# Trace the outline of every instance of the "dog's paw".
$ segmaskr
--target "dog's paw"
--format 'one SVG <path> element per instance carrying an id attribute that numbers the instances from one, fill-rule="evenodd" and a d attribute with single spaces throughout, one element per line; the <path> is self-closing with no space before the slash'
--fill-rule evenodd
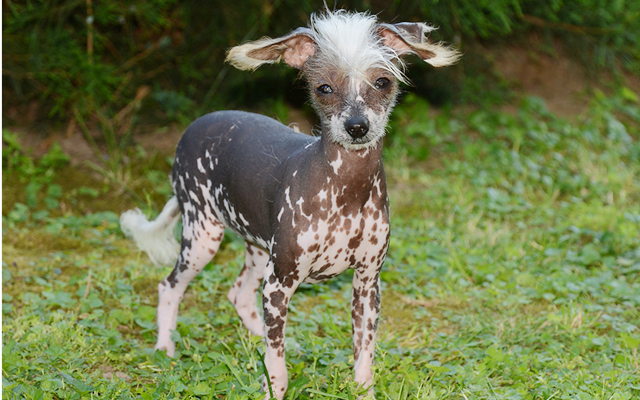
<path id="1" fill-rule="evenodd" d="M 248 330 L 254 335 L 262 337 L 264 337 L 264 325 L 261 319 L 258 317 L 259 318 L 254 318 L 247 321 L 246 322 L 243 318 L 243 323 Z"/>
<path id="2" fill-rule="evenodd" d="M 164 351 L 168 357 L 169 357 L 173 358 L 175 354 L 175 344 L 172 340 L 167 343 L 162 343 L 158 342 L 155 347 L 154 349 L 158 351 Z"/>

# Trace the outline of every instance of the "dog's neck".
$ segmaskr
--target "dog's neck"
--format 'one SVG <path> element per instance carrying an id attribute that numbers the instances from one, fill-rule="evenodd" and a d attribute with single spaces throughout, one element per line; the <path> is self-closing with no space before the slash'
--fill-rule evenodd
<path id="1" fill-rule="evenodd" d="M 355 150 L 346 148 L 340 144 L 333 142 L 324 131 L 320 140 L 321 155 L 325 158 L 327 167 L 327 176 L 331 178 L 332 185 L 340 187 L 349 192 L 361 192 L 363 196 L 371 192 L 377 180 L 382 178 L 383 171 L 382 152 L 383 144 L 381 139 L 373 146 L 369 148 Z"/>

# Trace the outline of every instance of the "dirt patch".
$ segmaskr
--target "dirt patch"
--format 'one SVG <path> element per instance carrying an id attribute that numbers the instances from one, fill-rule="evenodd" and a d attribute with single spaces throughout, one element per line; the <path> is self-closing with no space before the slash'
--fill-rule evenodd
<path id="1" fill-rule="evenodd" d="M 161 155 L 174 155 L 176 147 L 186 128 L 175 125 L 168 127 L 159 129 L 153 132 L 149 132 L 135 136 L 135 143 L 148 150 L 151 149 L 158 151 Z"/>
<path id="2" fill-rule="evenodd" d="M 564 57 L 556 57 L 543 53 L 536 53 L 520 48 L 507 48 L 496 54 L 495 65 L 497 70 L 511 85 L 519 93 L 543 98 L 551 111 L 556 114 L 564 116 L 580 114 L 585 110 L 588 104 L 588 98 L 586 94 L 589 84 L 585 71 L 571 59 Z"/>
<path id="3" fill-rule="evenodd" d="M 603 71 L 596 78 L 588 76 L 586 68 L 572 57 L 568 56 L 563 44 L 559 41 L 552 42 L 551 47 L 535 34 L 530 34 L 527 39 L 528 45 L 508 45 L 494 46 L 485 48 L 496 71 L 506 80 L 509 85 L 519 96 L 536 96 L 544 99 L 549 110 L 556 115 L 566 117 L 578 116 L 587 111 L 592 91 L 598 89 L 608 93 L 615 79 L 609 72 Z M 635 92 L 640 92 L 640 78 L 630 74 L 626 74 L 622 76 L 625 85 Z M 515 111 L 518 103 L 503 105 L 505 111 Z M 547 51 L 538 50 L 546 47 Z"/>

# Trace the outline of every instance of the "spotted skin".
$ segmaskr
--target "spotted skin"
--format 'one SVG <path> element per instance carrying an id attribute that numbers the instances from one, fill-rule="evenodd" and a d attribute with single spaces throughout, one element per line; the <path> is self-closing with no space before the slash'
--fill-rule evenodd
<path id="1" fill-rule="evenodd" d="M 257 296 L 257 292 L 262 282 L 265 269 L 269 260 L 269 254 L 265 251 L 249 242 L 246 242 L 245 264 L 240 274 L 231 288 L 228 293 L 228 299 L 234 305 L 236 310 L 244 325 L 255 335 L 264 336 L 264 326 L 258 310 L 256 300 Z"/>
<path id="2" fill-rule="evenodd" d="M 240 69 L 254 69 L 263 64 L 282 60 L 290 66 L 300 69 L 307 82 L 312 104 L 320 116 L 321 132 L 319 138 L 306 136 L 264 116 L 240 111 L 220 111 L 200 117 L 187 130 L 177 146 L 172 179 L 183 222 L 181 249 L 173 271 L 159 284 L 158 337 L 157 348 L 172 356 L 176 349 L 169 336 L 176 326 L 178 306 L 189 283 L 216 254 L 227 227 L 246 240 L 245 265 L 227 294 L 244 325 L 254 334 L 264 336 L 266 375 L 263 384 L 265 399 L 269 399 L 268 381 L 276 399 L 284 399 L 288 379 L 284 346 L 289 302 L 301 282 L 323 282 L 350 268 L 354 270 L 351 306 L 354 358 L 354 379 L 374 396 L 372 367 L 380 306 L 380 272 L 387 252 L 390 234 L 388 201 L 382 157 L 382 138 L 398 92 L 398 80 L 404 80 L 400 55 L 415 54 L 433 65 L 441 66 L 455 61 L 457 53 L 441 45 L 430 43 L 424 35 L 433 28 L 421 23 L 379 24 L 373 15 L 327 11 L 325 16 L 313 16 L 310 28 L 299 28 L 280 38 L 266 38 L 235 47 L 228 52 L 228 61 Z M 255 302 L 260 283 L 262 287 L 262 320 Z"/>

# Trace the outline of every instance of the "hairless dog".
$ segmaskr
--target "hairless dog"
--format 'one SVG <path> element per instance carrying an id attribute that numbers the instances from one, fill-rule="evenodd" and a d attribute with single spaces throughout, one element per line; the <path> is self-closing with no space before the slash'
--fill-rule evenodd
<path id="1" fill-rule="evenodd" d="M 263 386 L 267 397 L 284 398 L 287 386 L 284 342 L 289 300 L 301 282 L 320 282 L 331 278 L 349 268 L 353 268 L 352 319 L 355 381 L 373 394 L 372 366 L 380 305 L 379 274 L 387 252 L 389 237 L 389 208 L 382 158 L 382 138 L 398 93 L 398 82 L 406 82 L 402 57 L 411 54 L 436 67 L 452 64 L 460 56 L 455 50 L 428 40 L 427 35 L 433 28 L 423 23 L 380 24 L 374 15 L 339 10 L 312 16 L 309 27 L 301 27 L 280 38 L 265 38 L 232 48 L 226 60 L 241 70 L 253 70 L 266 63 L 283 62 L 301 71 L 306 80 L 312 102 L 320 117 L 322 133 L 317 137 L 304 135 L 268 117 L 242 111 L 218 111 L 199 118 L 186 130 L 177 147 L 172 176 L 174 194 L 157 219 L 150 223 L 138 209 L 125 212 L 121 217 L 122 230 L 157 263 L 176 263 L 173 271 L 159 284 L 158 333 L 156 348 L 173 357 L 176 347 L 170 336 L 176 325 L 179 304 L 189 283 L 215 256 L 227 227 L 246 240 L 245 265 L 227 295 L 244 324 L 253 334 L 264 336 L 266 375 Z M 179 248 L 172 235 L 173 228 L 182 216 L 182 236 Z M 263 313 L 261 319 L 255 296 L 261 284 Z"/>

